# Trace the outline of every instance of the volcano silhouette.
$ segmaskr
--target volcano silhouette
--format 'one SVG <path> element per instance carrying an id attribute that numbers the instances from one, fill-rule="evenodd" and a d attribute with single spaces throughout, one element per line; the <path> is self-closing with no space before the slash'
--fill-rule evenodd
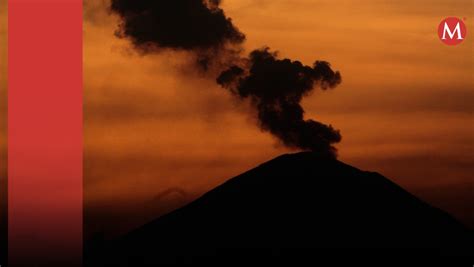
<path id="1" fill-rule="evenodd" d="M 334 159 L 322 158 L 310 151 L 280 156 L 234 178 L 217 187 L 193 202 L 147 224 L 91 254 L 88 258 L 97 265 L 132 266 L 153 265 L 163 263 L 204 261 L 230 262 L 260 259 L 277 261 L 281 258 L 306 248 L 422 248 L 437 253 L 462 253 L 472 239 L 471 231 L 446 213 L 423 202 L 379 174 L 359 170 Z"/>

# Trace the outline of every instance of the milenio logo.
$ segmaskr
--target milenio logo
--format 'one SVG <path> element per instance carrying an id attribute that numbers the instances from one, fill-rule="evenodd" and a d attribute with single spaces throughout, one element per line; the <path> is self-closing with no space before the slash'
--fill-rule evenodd
<path id="1" fill-rule="evenodd" d="M 466 27 L 464 21 L 456 17 L 448 17 L 441 21 L 438 27 L 438 35 L 440 39 L 444 44 L 449 45 L 457 45 L 464 41 L 466 37 L 467 32 Z"/>

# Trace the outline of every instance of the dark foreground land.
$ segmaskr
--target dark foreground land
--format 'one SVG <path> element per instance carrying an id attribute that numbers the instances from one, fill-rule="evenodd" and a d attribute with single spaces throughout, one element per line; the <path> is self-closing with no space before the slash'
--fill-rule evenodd
<path id="1" fill-rule="evenodd" d="M 169 263 L 221 263 L 240 263 L 244 264 L 310 261 L 323 257 L 329 258 L 333 261 L 344 260 L 344 255 L 374 257 L 381 254 L 389 257 L 406 256 L 415 256 L 427 263 L 438 258 L 462 260 L 472 266 L 470 254 L 473 245 L 472 232 L 446 213 L 423 202 L 379 174 L 360 170 L 333 159 L 322 158 L 313 153 L 305 152 L 278 157 L 232 179 L 212 190 L 188 205 L 153 221 L 117 240 L 86 246 L 85 265 L 90 266 L 152 266 Z"/>

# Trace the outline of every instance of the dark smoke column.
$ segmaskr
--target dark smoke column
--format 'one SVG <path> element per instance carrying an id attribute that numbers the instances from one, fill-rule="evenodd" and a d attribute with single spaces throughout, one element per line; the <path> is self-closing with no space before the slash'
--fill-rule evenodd
<path id="1" fill-rule="evenodd" d="M 322 61 L 316 61 L 312 67 L 306 66 L 299 62 L 288 59 L 277 59 L 277 54 L 270 52 L 268 47 L 260 50 L 253 51 L 243 67 L 233 66 L 226 70 L 217 78 L 217 82 L 224 87 L 229 89 L 233 94 L 243 99 L 250 99 L 252 105 L 257 110 L 260 126 L 263 130 L 268 131 L 281 140 L 283 144 L 289 147 L 317 152 L 325 156 L 336 157 L 336 149 L 331 145 L 340 141 L 341 137 L 340 133 L 332 127 L 313 120 L 304 120 L 304 111 L 300 104 L 302 98 L 316 87 L 323 89 L 333 88 L 341 82 L 340 72 L 334 72 L 330 67 L 329 63 Z"/>
<path id="2" fill-rule="evenodd" d="M 336 150 L 333 145 L 341 140 L 341 134 L 331 126 L 312 120 L 304 120 L 304 111 L 300 104 L 303 97 L 309 94 L 316 87 L 323 89 L 333 88 L 341 82 L 340 73 L 332 70 L 328 62 L 316 61 L 312 67 L 287 59 L 278 59 L 276 53 L 270 52 L 268 48 L 253 51 L 248 58 L 241 58 L 240 53 L 245 37 L 233 24 L 220 7 L 221 0 L 112 0 L 110 9 L 120 16 L 121 20 L 117 33 L 118 37 L 130 39 L 136 49 L 146 54 L 158 52 L 162 49 L 183 50 L 191 52 L 196 56 L 197 66 L 206 71 L 210 66 L 217 66 L 221 73 L 217 79 L 218 83 L 242 99 L 248 99 L 257 111 L 260 127 L 274 135 L 287 147 L 310 150 L 329 157 L 336 157 Z"/>
<path id="3" fill-rule="evenodd" d="M 160 51 L 162 49 L 183 50 L 191 52 L 197 56 L 196 61 L 202 69 L 207 69 L 212 62 L 232 56 L 240 52 L 240 45 L 245 39 L 245 35 L 238 30 L 220 7 L 220 0 L 111 0 L 111 10 L 120 16 L 122 21 L 116 33 L 120 38 L 129 38 L 137 50 L 146 54 Z"/>

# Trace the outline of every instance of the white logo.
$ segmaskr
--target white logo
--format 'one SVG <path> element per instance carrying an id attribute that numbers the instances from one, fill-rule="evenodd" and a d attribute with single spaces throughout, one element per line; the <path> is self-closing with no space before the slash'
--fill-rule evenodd
<path id="1" fill-rule="evenodd" d="M 444 25 L 444 27 L 442 39 L 445 40 L 446 38 L 446 32 L 451 40 L 452 39 L 453 39 L 455 34 L 457 33 L 457 39 L 459 40 L 463 40 L 461 33 L 460 23 L 458 22 L 455 27 L 454 30 L 455 31 L 451 31 L 447 22 L 445 22 Z"/>

